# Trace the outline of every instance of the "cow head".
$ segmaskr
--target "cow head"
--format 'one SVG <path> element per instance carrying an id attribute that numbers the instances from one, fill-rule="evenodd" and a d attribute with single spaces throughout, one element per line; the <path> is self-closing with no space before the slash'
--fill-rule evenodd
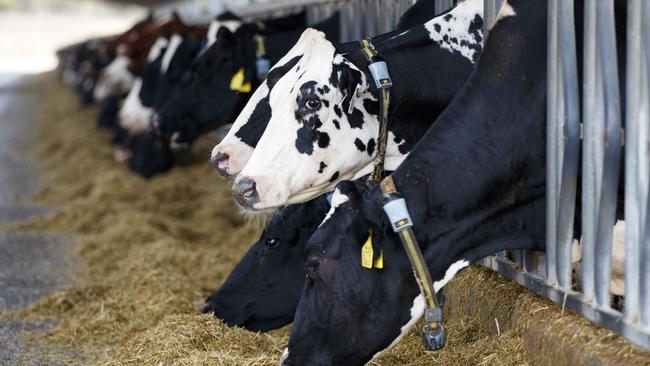
<path id="1" fill-rule="evenodd" d="M 305 278 L 304 265 L 304 251 L 307 241 L 323 219 L 329 207 L 327 199 L 323 196 L 304 204 L 289 206 L 281 210 L 266 227 L 258 241 L 254 243 L 220 288 L 208 298 L 203 308 L 203 313 L 213 313 L 231 326 L 241 326 L 254 331 L 266 331 L 286 325 L 292 321 Z"/>
<path id="2" fill-rule="evenodd" d="M 408 259 L 402 251 L 398 240 L 391 231 L 381 211 L 379 195 L 371 194 L 366 183 L 344 181 L 339 184 L 333 195 L 331 208 L 322 224 L 309 241 L 306 250 L 306 262 L 307 280 L 297 308 L 287 350 L 281 364 L 286 365 L 363 365 L 402 337 L 422 314 L 424 303 L 409 267 Z M 383 269 L 368 269 L 361 266 L 361 248 L 371 234 L 376 260 L 380 247 L 383 252 Z"/>
<path id="3" fill-rule="evenodd" d="M 155 126 L 164 137 L 176 139 L 180 143 L 192 143 L 202 134 L 215 129 L 224 124 L 231 123 L 249 98 L 255 78 L 255 50 L 250 26 L 239 27 L 234 33 L 226 26 L 218 29 L 215 42 L 199 56 L 171 96 L 158 113 Z"/>
<path id="4" fill-rule="evenodd" d="M 325 38 L 323 33 L 308 29 L 301 38 L 303 53 L 301 60 L 279 80 L 269 95 L 270 118 L 267 126 L 248 162 L 235 181 L 233 189 L 237 202 L 246 209 L 263 210 L 289 203 L 301 202 L 332 188 L 341 179 L 349 179 L 368 166 L 375 156 L 379 123 L 375 114 L 378 106 L 376 99 L 371 93 L 366 75 L 335 49 L 334 45 Z"/>

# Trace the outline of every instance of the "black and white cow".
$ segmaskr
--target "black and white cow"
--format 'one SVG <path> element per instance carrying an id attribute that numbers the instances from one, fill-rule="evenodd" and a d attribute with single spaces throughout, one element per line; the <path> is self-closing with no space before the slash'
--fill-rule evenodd
<path id="1" fill-rule="evenodd" d="M 378 130 L 378 93 L 370 75 L 359 42 L 353 42 L 337 47 L 318 32 L 306 31 L 290 53 L 298 62 L 276 82 L 271 92 L 263 85 L 238 119 L 230 134 L 213 151 L 213 163 L 233 174 L 233 156 L 246 164 L 233 184 L 233 192 L 238 203 L 246 209 L 267 210 L 289 203 L 303 202 L 330 190 L 342 179 L 352 179 L 370 173 L 375 156 Z M 446 107 L 473 69 L 482 49 L 483 1 L 467 0 L 445 14 L 434 18 L 423 25 L 373 38 L 373 43 L 388 64 L 394 85 L 391 91 L 389 134 L 386 157 L 386 169 L 393 170 L 404 158 L 436 117 Z M 236 135 L 249 126 L 250 119 L 266 121 L 266 126 L 258 124 L 259 137 L 254 150 Z"/>
<path id="2" fill-rule="evenodd" d="M 257 23 L 240 25 L 236 30 L 221 27 L 213 37 L 214 41 L 197 60 L 183 82 L 175 92 L 165 107 L 160 110 L 154 122 L 156 127 L 162 135 L 179 144 L 189 144 L 196 140 L 200 135 L 226 124 L 232 123 L 248 100 L 251 92 L 259 83 L 256 67 L 258 44 L 255 36 L 262 36 L 264 40 L 265 56 L 272 64 L 280 59 L 298 38 L 304 29 L 304 25 L 290 30 L 278 32 L 266 26 L 262 30 Z M 325 31 L 337 41 L 339 32 L 339 15 L 337 13 L 327 20 L 313 27 Z M 270 25 L 281 24 L 282 20 L 273 20 Z M 236 85 L 233 84 L 236 78 L 240 78 Z M 287 24 L 296 24 L 293 19 Z"/>
<path id="3" fill-rule="evenodd" d="M 140 94 L 143 86 L 143 75 L 135 78 L 133 85 L 130 90 L 119 113 L 119 123 L 121 127 L 134 133 L 145 130 L 148 125 L 153 113 L 152 108 L 145 106 L 140 98 Z M 151 81 L 156 80 L 156 76 L 160 71 L 162 60 L 169 44 L 169 39 L 165 37 L 159 37 L 148 51 L 147 62 L 143 68 L 142 74 L 148 76 Z"/>
<path id="4" fill-rule="evenodd" d="M 307 241 L 322 221 L 329 209 L 328 199 L 323 195 L 307 203 L 291 205 L 278 211 L 259 238 L 236 266 L 220 288 L 207 299 L 203 308 L 203 313 L 212 313 L 230 326 L 241 326 L 252 331 L 268 331 L 288 324 L 292 321 L 305 278 L 304 254 Z"/>
<path id="5" fill-rule="evenodd" d="M 476 70 L 454 100 L 427 132 L 406 160 L 392 175 L 398 189 L 407 201 L 417 237 L 437 290 L 472 262 L 497 251 L 513 248 L 542 249 L 545 241 L 545 150 L 546 62 L 546 3 L 533 0 L 508 0 L 499 11 L 500 20 L 491 32 Z M 282 365 L 363 365 L 398 341 L 422 315 L 425 304 L 400 241 L 393 232 L 382 211 L 382 195 L 377 184 L 358 182 L 341 182 L 335 190 L 330 213 L 308 243 L 306 266 L 308 276 L 297 310 L 288 346 L 281 361 Z M 371 232 L 375 252 L 383 251 L 384 268 L 369 270 L 360 266 L 360 250 Z"/>

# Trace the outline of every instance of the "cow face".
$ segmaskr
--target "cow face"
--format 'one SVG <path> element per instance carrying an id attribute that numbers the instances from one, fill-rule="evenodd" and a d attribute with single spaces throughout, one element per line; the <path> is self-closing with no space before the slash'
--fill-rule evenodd
<path id="1" fill-rule="evenodd" d="M 242 86 L 247 85 L 252 88 L 255 70 L 254 65 L 255 55 L 253 46 L 248 43 L 252 41 L 252 36 L 247 34 L 247 30 L 243 29 L 234 34 L 228 29 L 223 27 L 218 30 L 216 42 L 203 52 L 180 83 L 167 102 L 159 111 L 156 126 L 162 135 L 168 138 L 173 138 L 179 143 L 190 143 L 194 141 L 202 134 L 215 129 L 222 125 L 233 121 L 237 112 L 241 110 L 248 99 L 251 91 Z M 233 80 L 240 74 L 241 86 L 233 88 Z"/>
<path id="2" fill-rule="evenodd" d="M 287 203 L 301 202 L 332 188 L 339 180 L 352 178 L 372 161 L 376 151 L 378 128 L 377 116 L 373 114 L 377 107 L 376 98 L 370 93 L 365 75 L 342 55 L 337 53 L 332 43 L 326 40 L 322 33 L 310 32 L 305 38 L 305 54 L 294 68 L 278 81 L 269 98 L 271 116 L 267 127 L 248 162 L 235 181 L 233 188 L 237 202 L 246 209 L 262 210 L 279 206 Z"/>
<path id="3" fill-rule="evenodd" d="M 225 177 L 239 173 L 251 156 L 254 148 L 264 131 L 270 118 L 269 96 L 279 80 L 300 61 L 304 52 L 300 39 L 290 51 L 271 68 L 266 78 L 255 91 L 233 124 L 226 136 L 213 149 L 210 160 L 218 172 Z"/>
<path id="4" fill-rule="evenodd" d="M 207 299 L 203 309 L 203 313 L 213 313 L 231 326 L 241 326 L 254 331 L 266 331 L 286 325 L 292 321 L 305 278 L 304 265 L 304 251 L 307 241 L 322 220 L 329 207 L 326 197 L 322 196 L 308 203 L 289 206 L 279 212 L 267 226 L 260 238 L 249 250 L 220 288 Z"/>
<path id="5" fill-rule="evenodd" d="M 137 78 L 122 107 L 119 112 L 119 123 L 121 127 L 133 134 L 139 133 L 147 130 L 149 126 L 151 117 L 153 113 L 152 109 L 143 105 L 139 97 L 139 94 L 142 87 L 142 78 Z"/>
<path id="6" fill-rule="evenodd" d="M 422 314 L 424 303 L 413 277 L 406 256 L 401 250 L 401 246 L 383 218 L 380 205 L 380 195 L 370 194 L 365 183 L 345 181 L 338 184 L 332 198 L 332 207 L 326 218 L 307 244 L 306 261 L 307 280 L 297 308 L 287 350 L 281 364 L 286 365 L 363 365 L 402 337 Z M 361 266 L 361 249 L 370 234 L 373 239 L 374 254 L 383 251 L 383 269 L 368 269 Z"/>

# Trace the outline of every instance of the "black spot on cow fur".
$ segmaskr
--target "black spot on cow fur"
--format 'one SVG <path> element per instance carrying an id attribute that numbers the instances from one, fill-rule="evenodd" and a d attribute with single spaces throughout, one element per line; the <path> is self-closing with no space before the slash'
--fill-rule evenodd
<path id="1" fill-rule="evenodd" d="M 452 16 L 451 14 L 446 14 L 448 15 L 445 15 L 443 19 L 448 22 L 451 20 Z"/>
<path id="2" fill-rule="evenodd" d="M 367 146 L 367 151 L 369 156 L 372 156 L 374 152 L 376 144 L 374 139 L 372 138 L 368 141 Z"/>
<path id="3" fill-rule="evenodd" d="M 339 176 L 339 171 L 336 171 L 329 180 L 329 182 L 333 182 L 337 180 Z"/>
<path id="4" fill-rule="evenodd" d="M 270 91 L 274 86 L 281 77 L 282 77 L 292 68 L 299 62 L 303 55 L 300 55 L 295 57 L 290 60 L 285 64 L 277 67 L 269 71 L 267 78 L 267 85 Z"/>
<path id="5" fill-rule="evenodd" d="M 365 110 L 372 115 L 379 117 L 379 103 L 369 98 L 367 98 L 363 100 L 363 105 Z"/>
<path id="6" fill-rule="evenodd" d="M 325 86 L 324 84 L 323 89 L 325 93 L 329 93 L 330 89 L 326 84 Z"/>
<path id="7" fill-rule="evenodd" d="M 318 146 L 321 148 L 325 148 L 330 145 L 329 144 L 330 140 L 329 136 L 326 132 L 322 132 L 318 131 Z"/>
<path id="8" fill-rule="evenodd" d="M 334 111 L 336 115 L 340 118 L 342 117 L 342 111 L 339 106 L 340 105 L 335 105 L 334 107 Z"/>
<path id="9" fill-rule="evenodd" d="M 438 24 L 434 24 L 434 30 L 439 33 L 441 30 L 441 26 Z"/>
<path id="10" fill-rule="evenodd" d="M 358 150 L 362 152 L 366 150 L 366 147 L 364 143 L 358 138 L 356 138 L 354 142 Z"/>
<path id="11" fill-rule="evenodd" d="M 364 121 L 363 113 L 358 109 L 355 107 L 352 112 L 352 113 L 349 114 L 345 113 L 347 114 L 347 118 L 351 128 L 356 128 L 360 129 L 363 127 Z"/>
<path id="12" fill-rule="evenodd" d="M 326 165 L 325 163 L 321 161 L 319 167 L 318 173 L 321 174 L 325 171 L 323 170 L 327 167 L 327 163 Z"/>
<path id="13" fill-rule="evenodd" d="M 340 130 L 340 125 L 338 120 L 337 119 L 333 119 L 333 123 L 336 129 L 339 130 Z"/>
<path id="14" fill-rule="evenodd" d="M 267 96 L 256 105 L 247 123 L 243 124 L 239 130 L 234 134 L 243 142 L 249 146 L 255 147 L 257 144 L 268 124 L 268 120 L 271 113 L 271 109 L 269 103 L 269 97 Z"/>

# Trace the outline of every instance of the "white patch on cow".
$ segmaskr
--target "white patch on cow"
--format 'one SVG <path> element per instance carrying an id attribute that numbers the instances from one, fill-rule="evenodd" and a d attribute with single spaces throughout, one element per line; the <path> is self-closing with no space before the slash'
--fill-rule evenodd
<path id="1" fill-rule="evenodd" d="M 505 1 L 502 5 L 499 12 L 498 13 L 496 18 L 495 23 L 506 17 L 512 16 L 516 16 L 516 13 L 512 7 L 508 2 L 509 1 Z"/>
<path id="2" fill-rule="evenodd" d="M 332 195 L 330 208 L 325 217 L 319 226 L 320 227 L 328 221 L 340 205 L 350 200 L 347 195 L 341 193 L 337 187 Z"/>
<path id="3" fill-rule="evenodd" d="M 128 130 L 132 133 L 135 133 L 145 131 L 149 128 L 150 120 L 153 113 L 152 109 L 142 105 L 139 95 L 142 85 L 142 78 L 137 78 L 122 107 L 119 112 L 119 122 L 122 127 Z"/>
<path id="4" fill-rule="evenodd" d="M 164 48 L 169 44 L 169 40 L 164 37 L 160 37 L 156 39 L 156 40 L 149 50 L 147 58 L 147 62 L 152 62 L 158 58 L 162 53 Z"/>
<path id="5" fill-rule="evenodd" d="M 476 39 L 475 35 L 468 32 L 471 23 L 477 15 L 482 18 L 484 0 L 466 0 L 458 5 L 447 13 L 434 18 L 429 21 L 424 25 L 429 34 L 430 38 L 440 45 L 442 48 L 452 52 L 457 52 L 474 63 L 477 50 L 469 46 L 481 45 L 484 37 L 482 27 L 478 30 L 481 40 Z"/>
<path id="6" fill-rule="evenodd" d="M 130 63 L 130 58 L 123 56 L 117 56 L 103 71 L 95 87 L 94 94 L 95 100 L 100 101 L 102 100 L 111 94 L 120 94 L 128 91 L 132 88 L 135 78 L 132 73 L 128 70 L 128 66 Z"/>
<path id="7" fill-rule="evenodd" d="M 384 352 L 388 350 L 400 342 L 402 338 L 406 335 L 411 328 L 422 316 L 424 312 L 426 306 L 424 296 L 421 292 L 413 301 L 413 304 L 410 310 L 410 314 L 411 318 L 405 325 L 401 327 L 399 335 L 393 340 L 389 346 L 375 354 L 372 358 L 372 360 L 378 357 Z"/>
<path id="8" fill-rule="evenodd" d="M 289 352 L 288 348 L 289 347 L 285 348 L 281 357 L 278 364 L 280 366 L 282 366 L 284 362 L 288 357 L 289 356 Z"/>
<path id="9" fill-rule="evenodd" d="M 459 260 L 451 265 L 446 271 L 444 277 L 438 281 L 434 281 L 433 285 L 434 287 L 434 291 L 437 292 L 445 286 L 450 280 L 454 278 L 457 273 L 468 266 L 470 262 L 466 260 Z"/>
<path id="10" fill-rule="evenodd" d="M 175 34 L 170 38 L 168 46 L 163 54 L 163 58 L 161 64 L 161 74 L 166 74 L 170 64 L 178 48 L 184 39 L 179 34 Z"/>

